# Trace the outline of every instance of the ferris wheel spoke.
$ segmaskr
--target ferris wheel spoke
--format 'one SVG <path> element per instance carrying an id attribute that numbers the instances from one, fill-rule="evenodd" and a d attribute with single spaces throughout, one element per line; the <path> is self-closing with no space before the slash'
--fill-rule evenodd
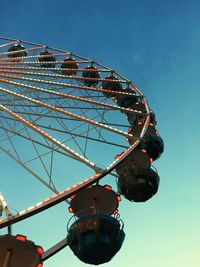
<path id="1" fill-rule="evenodd" d="M 42 177 L 37 174 L 30 168 L 17 158 L 11 154 L 8 150 L 5 149 L 1 146 L 0 145 L 0 150 L 16 162 L 20 165 L 27 171 L 32 175 L 40 182 L 43 184 L 53 192 L 57 194 L 59 193 L 56 188 L 54 184 L 52 183 L 47 183 Z"/>
<path id="2" fill-rule="evenodd" d="M 47 68 L 49 69 L 40 66 L 38 67 L 32 66 L 33 64 L 33 62 L 29 62 L 28 64 L 24 64 L 28 62 L 23 62 L 23 65 L 19 63 L 17 64 L 13 62 L 1 62 L 1 59 L 0 61 L 0 71 L 3 72 L 6 70 L 9 72 L 9 70 L 17 69 L 18 70 L 39 71 L 50 71 L 59 72 L 59 73 L 63 71 L 61 70 L 68 70 L 68 69 L 57 67 L 51 68 Z M 97 70 L 101 73 L 110 73 L 110 70 L 108 69 L 99 69 Z M 76 69 L 70 68 L 70 70 L 78 72 L 82 72 L 86 69 L 83 68 L 80 68 Z M 41 74 L 45 74 L 51 77 L 51 75 L 57 75 L 59 74 L 55 74 L 49 73 L 50 74 L 44 73 Z M 65 75 L 64 76 L 63 78 L 67 78 L 69 76 Z M 123 82 L 125 81 L 123 80 L 122 80 Z M 5 66 L 8 65 L 10 66 Z"/>
<path id="3" fill-rule="evenodd" d="M 48 171 L 46 165 L 45 165 L 41 155 L 40 154 L 38 150 L 36 145 L 35 144 L 31 139 L 31 136 L 28 131 L 26 127 L 26 132 L 31 141 L 32 144 L 37 155 L 37 157 L 40 161 L 43 167 L 43 168 L 45 171 L 50 181 L 52 180 L 52 176 L 50 175 L 50 171 Z M 50 167 L 52 164 L 52 162 L 50 162 Z"/>
<path id="4" fill-rule="evenodd" d="M 36 124 L 37 121 L 44 116 L 50 116 L 48 115 L 51 111 L 49 110 L 44 113 L 43 111 L 38 112 L 37 114 L 37 118 L 35 119 L 31 119 L 32 123 Z M 0 115 L 0 117 L 6 119 L 6 121 L 7 123 L 7 120 L 14 121 L 15 125 L 14 123 L 14 130 L 18 121 L 16 118 L 4 116 L 5 115 Z M 15 108 L 14 111 L 15 112 L 17 112 L 19 114 L 24 114 L 29 115 L 29 118 L 31 118 L 31 116 L 33 113 L 27 112 L 25 109 L 24 112 L 20 111 L 19 110 Z M 18 133 L 21 132 L 25 131 L 28 126 L 24 125 L 26 126 L 21 127 L 23 128 L 18 129 Z M 11 130 L 12 128 L 13 130 L 13 127 L 8 124 Z M 34 113 L 34 116 L 35 116 L 36 113 Z M 29 107 L 30 109 L 30 106 Z M 45 140 L 46 142 L 46 139 Z"/>
<path id="5" fill-rule="evenodd" d="M 59 129 L 54 128 L 45 126 L 43 125 L 38 125 L 37 123 L 37 126 L 42 128 L 54 131 L 62 132 L 66 134 L 70 134 L 69 135 L 82 138 L 94 141 L 106 144 L 118 147 L 125 148 L 127 149 L 129 147 L 121 145 L 116 143 L 107 141 L 105 140 L 101 140 L 97 138 L 93 138 L 88 136 L 89 131 L 93 130 L 91 129 L 87 131 L 85 131 L 86 135 L 83 135 L 70 132 L 72 131 L 68 131 L 68 132 L 63 130 L 63 131 Z M 70 139 L 72 138 L 68 139 L 68 141 L 72 140 Z M 66 140 L 65 143 L 67 142 Z"/>
<path id="6" fill-rule="evenodd" d="M 9 83 L 15 85 L 17 85 L 18 83 L 19 86 L 29 88 L 35 86 L 28 86 L 27 84 L 23 84 L 9 80 L 3 79 L 5 77 L 13 79 L 26 81 L 36 83 L 48 84 L 49 85 L 58 86 L 57 90 L 58 89 L 59 91 L 59 87 L 64 88 L 70 88 L 82 90 L 86 90 L 95 92 L 99 92 L 111 94 L 122 95 L 132 96 L 143 97 L 143 96 L 136 95 L 135 93 L 131 93 L 123 91 L 118 91 L 106 90 L 101 88 L 84 86 L 85 85 L 77 85 L 69 83 L 65 83 L 57 82 L 46 80 L 37 79 L 29 78 L 21 76 L 17 76 L 6 74 L 0 74 L 0 77 L 4 77 L 0 80 L 2 82 Z M 117 107 L 119 108 L 117 109 L 121 109 L 123 110 L 124 108 Z"/>
<path id="7" fill-rule="evenodd" d="M 1 121 L 2 128 L 0 125 L 0 128 L 4 129 L 5 133 L 7 137 L 7 139 L 11 145 L 11 146 L 13 149 L 19 161 L 21 160 L 19 154 L 16 149 L 13 143 L 11 138 L 8 133 L 9 131 L 10 130 L 6 131 L 5 129 L 7 129 L 3 126 L 3 122 Z"/>
<path id="8" fill-rule="evenodd" d="M 76 158 L 81 162 L 87 165 L 91 168 L 98 172 L 99 168 L 96 167 L 95 164 L 72 150 L 59 141 L 58 141 L 54 138 L 36 126 L 18 115 L 4 106 L 2 105 L 0 105 L 0 109 L 1 109 L 7 113 L 14 117 L 19 121 L 27 126 L 33 130 L 38 133 L 45 138 L 59 147 Z"/>
<path id="9" fill-rule="evenodd" d="M 111 142 L 107 142 L 104 140 L 104 142 L 105 144 L 112 144 Z M 80 136 L 80 135 L 76 135 L 76 136 Z M 74 136 L 74 135 L 71 135 L 71 136 Z M 99 141 L 102 142 L 102 141 Z M 95 140 L 93 139 L 93 140 Z M 114 145 L 114 144 L 113 144 Z"/>
<path id="10" fill-rule="evenodd" d="M 88 131 L 83 131 L 78 134 L 74 133 L 74 131 L 78 129 L 85 124 L 83 122 L 82 124 L 77 126 L 70 130 L 72 131 L 67 134 L 69 134 L 75 136 L 81 137 L 85 138 L 86 137 L 82 135 L 88 133 Z M 63 121 L 67 119 L 67 121 L 72 119 L 71 118 L 61 117 L 49 115 L 46 112 L 45 117 L 56 118 L 58 118 Z M 50 130 L 53 130 L 52 126 L 50 127 L 48 127 L 44 125 L 38 124 L 37 121 L 39 119 L 35 119 L 34 122 L 35 125 L 39 127 L 43 127 Z M 108 141 L 108 142 L 104 140 L 99 140 L 94 138 L 88 137 L 88 139 L 93 140 L 107 144 L 112 144 L 112 143 Z M 1 114 L 1 117 L 6 119 L 18 121 L 14 118 L 11 118 L 6 116 L 2 116 Z M 23 112 L 17 111 L 18 114 L 30 114 L 27 112 Z M 73 139 L 71 137 L 70 139 L 64 140 L 63 143 L 66 143 Z M 57 131 L 61 133 L 63 132 L 59 129 L 54 129 L 54 131 Z M 20 132 L 23 132 L 25 129 L 25 127 L 20 129 Z M 113 142 L 113 145 L 121 147 L 119 146 L 121 145 L 117 144 L 114 144 Z M 92 127 L 90 127 L 90 131 L 93 130 L 94 126 Z M 96 118 L 100 117 L 99 116 L 99 115 L 95 117 Z M 36 115 L 40 117 L 41 115 Z M 66 134 L 68 132 L 64 132 Z M 32 114 L 35 115 L 35 114 L 36 113 Z M 3 138 L 2 142 L 4 140 Z"/>
<path id="11" fill-rule="evenodd" d="M 105 107 L 105 105 L 101 114 L 99 111 L 99 109 L 96 110 L 99 115 L 101 116 L 101 120 L 100 123 L 106 122 L 107 124 L 107 121 L 105 119 L 105 115 L 107 111 Z M 90 94 L 86 91 L 85 92 L 81 91 L 84 96 L 89 97 Z M 99 138 L 102 137 L 101 130 L 102 132 L 102 128 L 100 128 L 98 132 Z M 108 103 L 103 102 L 106 104 Z M 105 140 L 104 137 L 103 139 Z"/>
<path id="12" fill-rule="evenodd" d="M 29 137 L 29 140 L 36 142 L 35 140 L 31 140 Z M 22 163 L 23 165 L 24 167 L 24 163 Z M 26 137 L 25 137 L 26 139 L 28 138 Z M 44 145 L 43 143 L 42 145 Z M 23 137 L 24 137 L 24 136 L 23 135 Z"/>
<path id="13" fill-rule="evenodd" d="M 81 109 L 80 110 L 81 115 L 83 115 L 83 117 L 88 118 L 88 116 L 86 114 L 88 110 L 84 111 Z M 79 104 L 79 103 L 73 100 L 73 103 L 78 109 L 80 105 Z M 98 134 L 100 130 L 99 130 L 97 126 L 96 128 L 94 124 L 93 127 L 93 128 Z M 101 115 L 98 111 L 97 109 L 96 111 L 99 116 L 101 116 Z M 104 140 L 105 140 L 103 137 L 101 138 Z"/>
<path id="14" fill-rule="evenodd" d="M 30 95 L 33 91 L 40 92 L 48 93 L 49 94 L 59 96 L 63 98 L 75 100 L 82 102 L 93 104 L 97 106 L 101 106 L 109 108 L 112 110 L 118 110 L 130 113 L 137 113 L 141 114 L 141 111 L 133 110 L 132 110 L 114 105 L 109 104 L 97 101 L 96 101 L 82 97 L 79 97 L 72 95 L 64 93 L 57 92 L 53 90 L 44 89 L 39 87 L 29 85 L 11 81 L 9 80 L 0 79 L 0 81 L 4 82 L 8 84 L 15 85 L 19 87 L 25 88 L 31 90 L 30 93 Z M 27 94 L 30 91 L 26 91 Z M 0 87 L 2 90 L 3 88 Z M 132 95 L 135 96 L 135 94 Z"/>
<path id="15" fill-rule="evenodd" d="M 4 148 L 2 146 L 0 149 L 10 157 L 16 161 L 19 164 L 26 170 L 30 173 L 46 186 L 54 192 L 57 193 L 59 192 L 57 190 L 52 179 L 52 175 L 48 175 L 49 179 L 48 178 L 48 182 L 46 182 L 46 178 L 44 177 L 39 176 L 33 169 L 26 165 L 35 160 L 38 160 L 39 156 L 41 158 L 45 156 L 50 153 L 51 153 L 51 156 L 55 150 L 57 152 L 68 157 L 72 157 L 63 153 L 64 152 L 59 151 L 53 148 L 51 152 L 44 153 L 40 155 L 37 157 L 31 159 L 26 162 L 23 162 L 15 157 L 16 156 L 12 155 L 10 151 L 2 149 Z M 52 162 L 51 160 L 50 173 L 52 172 L 53 166 Z M 42 144 L 43 146 L 48 147 L 43 144 Z M 73 159 L 77 160 L 78 159 L 74 158 Z M 33 142 L 33 140 L 30 141 Z M 36 143 L 38 143 L 37 140 Z M 68 204 L 68 201 L 67 202 Z"/>
<path id="16" fill-rule="evenodd" d="M 49 149 L 49 152 L 42 153 L 39 155 L 40 157 L 41 158 L 46 156 L 51 153 L 56 152 L 60 154 L 74 159 L 75 160 L 77 160 L 77 158 L 73 157 L 68 154 L 67 154 L 63 151 L 58 149 L 57 147 L 53 147 L 53 148 L 47 144 L 42 143 L 37 140 L 33 139 L 34 138 L 29 135 L 29 137 L 24 135 L 20 133 L 9 129 L 4 127 L 0 126 L 0 129 L 2 129 L 7 133 L 12 133 L 12 136 L 11 134 L 10 139 L 17 135 L 17 136 L 21 137 L 26 140 L 30 141 L 35 144 L 39 145 L 48 149 Z M 33 161 L 38 159 L 38 155 L 37 157 L 33 157 L 25 162 L 20 161 L 23 162 L 21 163 L 25 165 Z M 1 139 L 1 143 L 2 142 L 8 139 L 9 138 L 3 138 L 5 139 Z M 47 140 L 45 139 L 44 139 L 45 141 Z M 50 172 L 51 174 L 51 169 Z"/>
<path id="17" fill-rule="evenodd" d="M 14 71 L 9 68 L 9 71 L 8 70 L 8 69 L 2 69 L 0 65 L 0 73 L 5 73 L 14 74 L 18 74 L 28 76 L 35 76 L 51 78 L 59 79 L 63 79 L 70 78 L 72 80 L 84 81 L 85 80 L 91 81 L 94 79 L 92 78 L 86 78 L 79 76 L 72 76 L 57 74 L 51 73 L 39 72 L 35 72 L 27 71 L 29 72 L 21 71 Z M 95 80 L 100 82 L 104 81 L 108 81 L 106 79 L 102 78 L 96 78 Z M 123 84 L 123 83 L 127 84 L 127 81 L 123 80 L 118 80 L 119 83 Z M 100 72 L 102 71 L 98 70 L 96 71 Z M 94 73 L 94 70 L 90 70 L 93 71 Z M 85 69 L 81 70 L 84 71 L 84 70 Z"/>
<path id="18" fill-rule="evenodd" d="M 48 111 L 45 111 L 45 113 L 42 111 L 38 112 L 37 114 L 37 118 L 33 120 L 31 118 L 29 115 L 29 119 L 31 119 L 33 123 L 34 122 L 35 122 L 45 115 L 45 116 L 49 114 L 48 113 L 52 112 L 50 110 L 46 110 Z M 14 112 L 21 113 L 22 113 L 26 114 L 27 110 L 25 110 L 23 105 L 25 104 L 22 104 L 22 107 L 24 112 L 23 112 L 17 108 L 16 107 L 14 103 Z M 1 115 L 2 118 L 8 119 L 14 121 L 15 125 L 14 123 L 14 129 L 15 128 L 17 121 L 17 119 L 16 118 L 12 118 Z M 25 130 L 27 126 L 26 126 L 22 128 L 21 127 L 20 132 L 21 132 Z M 28 108 L 29 106 L 29 110 L 31 110 L 31 106 L 29 104 Z M 8 103 L 12 100 L 8 99 L 10 100 L 7 100 L 7 104 Z M 9 125 L 10 128 L 13 129 L 13 126 L 11 126 Z M 15 103 L 15 98 L 14 101 Z M 7 120 L 6 121 L 7 123 Z"/>
<path id="19" fill-rule="evenodd" d="M 105 109 L 105 105 L 101 113 L 99 110 L 100 109 L 96 109 L 97 114 L 100 115 L 101 120 L 100 123 L 104 122 L 103 121 L 103 118 L 106 112 Z M 99 138 L 98 139 L 102 138 L 103 141 L 105 141 L 105 139 L 101 133 L 102 129 L 103 128 L 99 128 L 99 129 L 95 127 L 95 129 L 98 134 Z M 82 93 L 83 94 L 87 96 L 89 96 L 89 93 L 88 92 L 84 92 L 86 93 L 84 94 L 83 90 Z M 87 116 L 84 114 L 84 113 L 83 111 L 83 115 Z"/>
<path id="20" fill-rule="evenodd" d="M 60 150 L 56 147 L 55 146 L 52 150 L 52 147 L 48 145 L 41 142 L 40 142 L 32 137 L 30 137 L 30 138 L 20 133 L 21 132 L 14 131 L 2 126 L 0 126 L 0 129 L 2 129 L 7 132 L 11 133 L 13 134 L 9 137 L 11 138 L 17 135 L 18 136 L 24 139 L 32 142 L 36 144 L 46 148 L 50 150 L 54 151 L 60 154 L 66 156 L 70 156 L 67 153 L 61 150 Z M 39 156 L 44 156 L 52 152 L 47 152 L 42 154 Z M 34 158 L 26 162 L 23 163 L 25 164 L 29 162 L 38 158 L 37 156 L 36 158 Z M 4 138 L 6 139 L 1 139 L 0 141 L 2 142 L 8 140 L 8 138 Z M 71 158 L 75 159 L 74 157 Z"/>
<path id="21" fill-rule="evenodd" d="M 111 127 L 101 123 L 95 121 L 91 119 L 86 118 L 68 111 L 45 103 L 25 96 L 14 92 L 6 89 L 0 88 L 0 90 L 8 93 L 24 100 L 26 100 L 25 99 L 38 105 L 42 107 L 44 107 L 57 112 L 60 113 L 64 114 L 68 116 L 79 120 L 93 125 L 99 127 L 104 128 L 104 129 L 115 133 L 120 135 L 134 139 L 135 139 L 133 135 Z"/>
<path id="22" fill-rule="evenodd" d="M 72 118 L 64 117 L 53 115 L 46 114 L 44 115 L 48 118 L 58 118 L 62 120 L 71 121 L 71 120 L 73 121 L 77 121 L 77 120 Z M 123 124 L 107 123 L 103 122 L 103 124 L 112 126 L 123 127 L 128 129 L 131 126 L 127 124 L 128 125 Z M 32 116 L 36 116 L 37 118 L 37 116 L 41 117 L 41 114 L 36 113 L 32 112 L 33 113 L 29 112 L 17 111 L 17 114 L 21 114 L 26 115 L 26 114 Z M 0 115 L 0 117 L 14 120 L 14 118 L 10 118 L 5 116 Z M 7 107 L 12 106 L 14 106 L 10 104 L 8 105 L 6 104 Z M 101 122 L 100 120 L 99 122 Z"/>
<path id="23" fill-rule="evenodd" d="M 84 156 L 85 156 L 86 145 L 88 140 L 88 138 L 86 138 L 85 145 L 84 153 L 83 150 L 81 150 Z M 88 118 L 86 114 L 87 111 L 84 112 L 84 111 L 80 109 L 82 115 L 86 118 Z M 93 129 L 92 127 L 91 130 L 94 129 L 97 133 L 99 132 L 98 128 L 93 125 Z M 74 105 L 78 108 L 79 108 L 79 104 L 73 100 Z M 61 121 L 61 124 L 65 126 L 63 127 L 68 127 L 65 125 L 67 124 L 63 122 L 65 121 Z M 79 146 L 76 141 L 73 134 L 72 136 L 71 134 L 72 139 L 75 141 L 78 146 Z M 86 129 L 87 137 L 89 134 L 89 128 L 90 130 L 89 126 L 87 131 Z M 104 137 L 103 140 L 105 141 Z M 88 125 L 90 125 L 89 123 Z"/>
<path id="24" fill-rule="evenodd" d="M 61 126 L 64 131 L 65 132 L 71 133 L 70 132 L 67 126 L 65 126 L 67 125 L 63 123 L 65 122 L 58 120 L 56 117 L 56 120 L 60 126 Z M 80 150 L 86 159 L 87 157 L 86 158 L 83 151 L 81 147 L 78 143 L 73 135 L 71 135 L 72 138 L 75 143 Z"/>
<path id="25" fill-rule="evenodd" d="M 91 110 L 100 111 L 108 111 L 111 109 L 99 108 L 91 107 L 75 106 L 77 107 L 70 105 L 72 106 L 66 106 L 66 105 L 64 106 L 63 104 L 62 108 L 65 109 L 83 110 L 87 110 L 87 111 Z M 6 106 L 15 107 L 37 107 L 36 105 L 20 104 L 7 104 L 6 102 Z M 46 99 L 35 98 L 34 96 L 34 99 L 39 99 L 44 101 Z M 35 114 L 37 114 L 36 112 Z"/>
<path id="26" fill-rule="evenodd" d="M 22 134 L 22 132 L 27 131 L 27 126 L 17 130 L 15 128 L 11 127 L 9 123 L 7 123 L 10 128 L 11 129 L 6 128 L 2 126 L 0 126 L 0 129 L 2 129 L 7 133 L 9 132 L 13 134 L 9 137 L 11 138 L 17 135 L 17 136 L 22 137 L 22 138 L 30 141 L 41 146 L 45 147 L 49 149 L 51 149 L 51 148 L 48 143 L 46 144 L 42 143 L 37 140 L 33 139 L 33 137 L 28 137 Z M 1 114 L 0 118 L 4 118 L 6 122 L 9 120 L 16 122 L 19 121 L 15 118 L 10 117 L 6 116 L 2 116 Z M 61 151 L 57 149 L 54 146 L 54 151 L 55 151 L 63 155 L 68 156 L 70 156 L 67 154 L 63 152 L 65 151 Z M 6 137 L 3 138 L 4 134 L 3 134 L 0 139 L 1 142 L 8 140 L 8 137 L 4 138 Z M 46 153 L 41 156 L 43 156 L 49 153 Z M 48 141 L 45 138 L 43 139 L 46 141 Z M 38 126 L 37 124 L 34 125 Z M 2 125 L 2 122 L 1 123 Z"/>

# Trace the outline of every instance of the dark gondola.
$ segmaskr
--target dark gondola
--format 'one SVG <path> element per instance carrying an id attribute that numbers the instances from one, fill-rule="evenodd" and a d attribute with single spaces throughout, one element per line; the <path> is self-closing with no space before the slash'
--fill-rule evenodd
<path id="1" fill-rule="evenodd" d="M 127 199 L 131 201 L 138 202 L 144 202 L 148 200 L 154 195 L 155 195 L 158 190 L 159 182 L 159 177 L 157 173 L 150 168 L 145 169 L 143 168 L 139 168 L 135 166 L 132 166 L 128 168 L 126 173 L 119 175 L 118 181 L 117 183 L 119 192 Z"/>
<path id="2" fill-rule="evenodd" d="M 71 58 L 68 58 L 64 59 L 64 61 L 61 66 L 62 72 L 65 75 L 71 76 L 75 76 L 77 72 L 76 70 L 78 69 L 78 65 L 77 61 L 73 58 L 69 57 Z"/>
<path id="3" fill-rule="evenodd" d="M 144 123 L 140 121 L 138 122 L 136 124 L 136 122 L 128 129 L 128 133 L 133 135 L 134 137 L 139 138 L 142 132 L 144 125 Z M 150 123 L 143 138 L 143 140 L 148 139 L 149 136 L 151 135 L 153 135 L 151 136 L 156 135 L 157 132 L 153 124 Z M 134 142 L 134 140 L 128 137 L 127 140 L 131 146 Z"/>
<path id="4" fill-rule="evenodd" d="M 102 89 L 110 91 L 115 91 L 117 92 L 122 90 L 122 86 L 120 82 L 119 82 L 117 77 L 112 75 L 110 75 L 105 78 L 105 79 L 102 83 Z M 113 92 L 109 93 L 110 92 L 103 92 L 104 95 L 109 98 L 113 97 L 117 97 L 115 96 L 118 95 Z"/>
<path id="5" fill-rule="evenodd" d="M 9 48 L 8 51 L 8 52 L 12 52 L 10 53 L 8 53 L 8 57 L 11 58 L 16 61 L 20 61 L 19 57 L 20 58 L 21 57 L 25 57 L 27 56 L 27 52 L 25 50 L 24 46 L 23 46 L 20 44 L 15 44 Z"/>
<path id="6" fill-rule="evenodd" d="M 139 202 L 143 202 L 148 200 L 157 192 L 159 183 L 159 178 L 156 172 L 150 168 L 152 159 L 150 158 L 145 149 L 139 149 L 138 147 L 128 155 L 125 160 L 119 163 L 116 168 L 116 171 L 118 175 L 118 179 L 117 184 L 119 192 L 127 199 L 131 201 Z M 122 153 L 121 155 L 116 156 L 116 158 L 121 157 Z"/>
<path id="7" fill-rule="evenodd" d="M 141 149 L 145 149 L 150 158 L 154 161 L 159 158 L 162 153 L 163 153 L 164 149 L 164 144 L 163 140 L 160 136 L 156 134 L 157 135 L 151 135 L 151 133 L 148 137 L 143 140 L 142 140 L 140 145 Z"/>
<path id="8" fill-rule="evenodd" d="M 134 113 L 130 113 L 125 111 L 127 121 L 128 120 L 130 124 L 131 125 L 136 124 L 138 122 L 144 122 L 147 115 L 146 110 L 145 104 L 139 101 L 136 102 L 128 108 L 134 111 L 136 112 Z"/>
<path id="9" fill-rule="evenodd" d="M 119 221 L 115 218 L 110 216 L 99 214 L 82 217 L 72 224 L 69 230 L 67 235 L 68 243 L 70 247 L 76 256 L 83 262 L 96 265 L 104 263 L 109 262 L 112 258 L 119 250 L 121 247 L 125 237 L 125 234 L 121 226 Z"/>
<path id="10" fill-rule="evenodd" d="M 136 95 L 123 95 L 117 94 L 116 97 L 117 104 L 121 107 L 126 108 L 131 108 L 137 101 L 138 103 L 138 96 Z M 123 92 L 133 94 L 135 94 L 135 91 L 133 89 L 129 88 L 125 88 L 124 90 L 123 88 Z"/>
<path id="11" fill-rule="evenodd" d="M 54 68 L 55 66 L 55 61 L 56 59 L 50 51 L 46 50 L 42 51 L 39 55 L 38 60 L 41 64 L 39 65 L 44 68 Z"/>
<path id="12" fill-rule="evenodd" d="M 87 67 L 86 67 L 82 74 L 83 81 L 85 86 L 91 87 L 93 86 L 97 86 L 97 85 L 99 82 L 100 75 L 99 72 L 95 66 L 89 66 Z"/>

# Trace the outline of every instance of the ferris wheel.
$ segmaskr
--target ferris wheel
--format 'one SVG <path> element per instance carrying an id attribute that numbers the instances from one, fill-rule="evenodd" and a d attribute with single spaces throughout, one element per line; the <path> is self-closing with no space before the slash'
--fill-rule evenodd
<path id="1" fill-rule="evenodd" d="M 40 44 L 9 38 L 0 37 L 0 150 L 33 176 L 38 182 L 52 191 L 52 196 L 37 203 L 15 214 L 11 213 L 4 198 L 4 191 L 0 196 L 0 229 L 8 227 L 8 235 L 0 235 L 0 267 L 41 267 L 44 261 L 68 245 L 79 259 L 85 263 L 98 264 L 108 262 L 120 249 L 125 237 L 122 220 L 120 219 L 118 209 L 121 196 L 132 202 L 145 202 L 158 192 L 159 176 L 152 163 L 159 158 L 163 151 L 164 144 L 156 128 L 156 118 L 143 93 L 129 80 L 114 70 L 97 62 L 70 52 Z M 73 220 L 69 220 L 67 236 L 48 250 L 44 252 L 41 246 L 36 245 L 24 236 L 19 234 L 15 236 L 11 233 L 11 227 L 16 223 L 61 203 L 66 201 Z M 60 178 L 57 170 L 61 165 L 65 176 L 71 182 L 71 187 L 59 189 Z M 101 178 L 108 176 L 116 178 L 116 186 L 114 189 Z M 27 255 L 23 261 L 21 260 L 23 254 Z"/>

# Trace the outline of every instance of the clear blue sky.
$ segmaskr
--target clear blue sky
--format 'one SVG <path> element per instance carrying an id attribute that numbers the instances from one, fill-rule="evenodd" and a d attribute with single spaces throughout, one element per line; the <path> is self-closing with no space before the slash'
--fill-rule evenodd
<path id="1" fill-rule="evenodd" d="M 121 250 L 107 266 L 114 267 L 169 267 L 179 267 L 198 266 L 200 262 L 199 256 L 200 238 L 200 182 L 199 167 L 200 130 L 199 119 L 200 77 L 199 73 L 200 51 L 200 30 L 199 15 L 200 1 L 161 0 L 93 1 L 89 0 L 83 1 L 53 0 L 33 1 L 15 0 L 1 3 L 0 18 L 1 36 L 11 37 L 40 43 L 70 51 L 98 61 L 111 67 L 131 80 L 143 91 L 156 114 L 158 122 L 158 129 L 165 142 L 165 152 L 156 164 L 161 178 L 160 190 L 156 196 L 146 204 L 129 203 L 124 199 L 121 204 L 120 213 L 125 224 L 126 238 Z M 17 225 L 13 228 L 15 233 L 20 232 L 27 235 L 32 240 L 46 248 L 66 235 L 66 224 L 69 217 L 63 203 L 60 207 L 54 208 Z M 1 172 L 0 183 L 2 187 L 7 186 L 6 195 L 12 206 L 18 209 L 18 203 L 22 202 L 29 206 L 42 199 L 46 192 L 43 186 L 39 187 L 41 191 L 31 195 L 27 195 L 28 188 L 36 188 L 34 179 L 19 170 L 14 163 L 1 156 Z M 45 263 L 44 267 L 85 266 L 72 253 L 68 247 Z M 24 194 L 19 196 L 17 192 L 19 186 L 24 187 Z M 14 182 L 5 182 L 6 177 L 16 176 Z M 27 175 L 22 184 L 18 182 L 22 175 Z"/>

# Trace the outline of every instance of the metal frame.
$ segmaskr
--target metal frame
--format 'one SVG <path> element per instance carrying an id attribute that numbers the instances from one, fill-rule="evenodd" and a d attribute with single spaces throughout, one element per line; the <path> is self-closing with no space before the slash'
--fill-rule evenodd
<path id="1" fill-rule="evenodd" d="M 29 46 L 22 51 L 33 53 L 24 57 L 19 57 L 17 63 L 7 56 L 17 52 L 4 52 L 0 53 L 0 83 L 4 85 L 0 87 L 2 95 L 0 103 L 0 127 L 4 132 L 0 136 L 0 140 L 7 140 L 15 152 L 15 156 L 2 146 L 0 146 L 0 150 L 9 156 L 51 190 L 56 194 L 14 215 L 10 214 L 6 219 L 0 220 L 0 228 L 9 227 L 13 224 L 23 220 L 58 204 L 63 201 L 67 201 L 73 195 L 77 193 L 84 188 L 97 182 L 115 169 L 135 148 L 139 144 L 146 132 L 150 122 L 150 110 L 146 98 L 138 88 L 129 80 L 112 69 L 99 63 L 75 54 L 55 48 L 45 46 L 40 44 L 9 38 L 0 37 L 5 43 L 0 45 L 0 49 L 6 49 L 11 45 L 20 43 Z M 44 165 L 41 155 L 36 148 L 36 144 L 48 148 L 52 156 L 50 170 L 51 172 L 53 161 L 53 153 L 57 152 L 68 157 L 75 159 L 93 169 L 96 174 L 60 192 L 58 192 L 54 184 L 50 173 L 48 183 L 23 162 L 22 162 L 13 141 L 16 136 L 32 142 L 37 156 L 35 157 Z M 135 96 L 139 98 L 143 101 L 145 108 L 145 117 L 144 126 L 139 136 L 136 137 L 120 129 L 113 127 L 117 125 L 106 120 L 105 114 L 110 111 L 137 114 L 143 115 L 141 111 L 121 107 L 116 105 L 115 99 L 111 100 L 115 103 L 108 103 L 107 99 L 101 95 L 102 93 L 129 96 Z M 96 79 L 100 82 L 105 81 L 105 75 L 109 74 L 117 76 L 120 83 L 133 89 L 133 93 L 127 93 L 125 90 L 121 91 L 115 91 L 105 90 L 97 86 L 90 87 L 83 84 L 85 79 L 80 76 L 67 76 L 62 74 L 62 69 L 57 65 L 63 63 L 64 56 L 73 56 L 81 66 L 75 71 L 79 73 L 83 71 L 86 64 L 91 64 L 97 66 L 98 70 L 104 77 Z M 118 159 L 110 163 L 110 165 L 103 169 L 87 158 L 86 152 L 88 140 L 92 140 L 107 143 L 114 146 L 114 143 L 107 141 L 101 130 L 105 130 L 117 135 L 133 139 L 133 145 L 128 147 L 121 145 L 125 150 Z M 56 128 L 53 129 L 43 124 L 38 123 L 41 118 L 56 118 L 56 114 L 62 114 L 66 119 L 81 122 L 77 127 L 70 130 L 58 115 L 57 122 L 61 125 L 57 132 L 71 134 L 71 138 L 76 144 L 80 151 L 79 153 L 72 149 L 63 142 L 48 133 L 49 130 L 56 131 Z M 51 63 L 57 64 L 55 68 L 42 68 L 38 59 L 38 54 L 41 49 L 49 49 L 57 59 Z M 67 246 L 67 239 L 63 239 L 44 253 L 43 260 L 44 261 L 62 249 Z M 79 114 L 66 110 L 63 105 L 59 106 L 62 101 L 71 101 L 69 106 L 79 110 Z M 34 139 L 29 132 L 30 129 L 44 138 L 44 142 Z M 85 144 L 81 148 L 74 138 L 79 137 L 85 138 Z M 76 133 L 75 130 L 82 127 L 84 125 L 88 125 L 88 130 Z M 89 117 L 88 112 L 94 108 L 96 111 L 95 116 Z M 99 138 L 89 136 L 89 134 L 93 130 Z M 43 100 L 40 98 L 41 94 L 48 94 Z M 101 101 L 97 100 L 99 96 L 102 97 Z M 85 107 L 85 102 L 91 106 Z M 14 127 L 20 122 L 20 127 Z M 49 113 L 55 111 L 55 115 Z M 32 119 L 27 120 L 27 116 Z M 97 121 L 100 117 L 101 121 Z"/>

